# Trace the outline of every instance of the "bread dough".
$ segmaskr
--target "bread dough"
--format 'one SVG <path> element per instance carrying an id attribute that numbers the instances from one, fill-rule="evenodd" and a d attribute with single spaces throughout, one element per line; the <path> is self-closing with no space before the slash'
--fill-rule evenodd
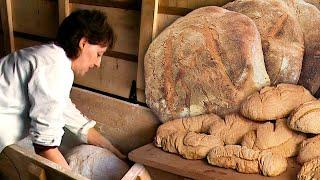
<path id="1" fill-rule="evenodd" d="M 100 147 L 89 145 L 81 145 L 72 149 L 65 157 L 69 165 L 73 171 L 87 177 L 88 178 L 94 180 L 108 180 L 121 179 L 126 173 L 129 169 L 129 166 L 108 150 Z"/>

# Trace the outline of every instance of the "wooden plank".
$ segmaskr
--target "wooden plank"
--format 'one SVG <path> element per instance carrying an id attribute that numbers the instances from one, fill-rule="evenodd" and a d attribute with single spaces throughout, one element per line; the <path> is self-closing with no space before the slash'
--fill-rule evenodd
<path id="1" fill-rule="evenodd" d="M 14 41 L 15 43 L 15 49 L 18 50 L 24 48 L 33 46 L 42 44 L 41 42 L 35 41 L 30 40 L 18 37 L 15 37 Z"/>
<path id="2" fill-rule="evenodd" d="M 57 1 L 47 0 L 12 0 L 13 20 L 13 27 L 14 31 L 32 34 L 46 37 L 55 38 L 58 27 L 59 21 L 59 16 L 58 3 Z"/>
<path id="3" fill-rule="evenodd" d="M 124 176 L 121 180 L 138 180 L 136 179 L 143 180 L 151 180 L 151 178 L 148 172 L 143 165 L 139 164 L 140 163 L 135 163 Z"/>
<path id="4" fill-rule="evenodd" d="M 222 6 L 234 0 L 187 0 L 183 1 L 179 0 L 175 0 L 165 1 L 162 0 L 159 2 L 159 6 L 166 7 L 184 8 L 191 9 L 195 9 L 200 7 L 209 6 Z"/>
<path id="5" fill-rule="evenodd" d="M 269 179 L 278 180 L 289 180 L 296 179 L 296 176 L 300 169 L 300 165 L 299 165 L 292 159 L 288 160 L 289 164 L 287 169 L 284 173 L 279 176 L 273 177 L 266 177 L 261 175 L 255 174 L 242 174 L 230 169 L 226 169 L 212 166 L 207 163 L 206 159 L 200 160 L 188 160 L 181 157 L 175 154 L 167 153 L 156 147 L 152 144 L 148 144 L 133 151 L 129 153 L 129 159 L 137 163 L 138 163 L 168 172 L 190 178 L 197 179 L 212 179 L 235 180 L 233 179 L 242 180 L 265 180 Z"/>
<path id="6" fill-rule="evenodd" d="M 73 88 L 70 96 L 72 100 L 80 111 L 89 118 L 97 121 L 97 130 L 99 131 L 124 153 L 128 153 L 134 149 L 142 146 L 153 141 L 154 136 L 160 122 L 152 112 L 150 109 L 139 105 L 130 103 L 113 98 L 89 91 L 84 90 L 79 88 Z"/>
<path id="7" fill-rule="evenodd" d="M 18 172 L 14 165 L 8 157 L 3 153 L 1 153 L 0 156 L 0 179 L 20 179 L 19 176 Z"/>
<path id="8" fill-rule="evenodd" d="M 69 15 L 70 11 L 69 4 L 69 0 L 58 0 L 59 16 L 59 23 L 60 25 L 65 18 L 66 17 Z"/>
<path id="9" fill-rule="evenodd" d="M 158 16 L 158 18 L 157 31 L 155 32 L 155 36 L 157 36 L 167 27 L 180 17 L 182 16 L 176 15 L 160 14 L 159 12 Z"/>
<path id="10" fill-rule="evenodd" d="M 74 3 L 81 4 L 90 5 L 99 6 L 110 7 L 123 9 L 130 10 L 135 10 L 140 11 L 141 9 L 141 2 L 139 1 L 124 1 L 106 0 L 70 0 L 70 3 Z"/>
<path id="11" fill-rule="evenodd" d="M 140 33 L 139 46 L 138 63 L 137 84 L 137 88 L 144 89 L 144 56 L 150 44 L 155 36 L 157 25 L 158 4 L 160 2 L 157 0 L 142 0 L 141 18 Z"/>
<path id="12" fill-rule="evenodd" d="M 8 54 L 14 51 L 14 45 L 13 26 L 12 9 L 12 5 L 10 0 L 0 0 L 0 14 L 3 34 L 4 44 L 4 53 L 7 54 Z"/>
<path id="13" fill-rule="evenodd" d="M 140 13 L 139 11 L 119 9 L 115 8 L 104 7 L 92 6 L 71 3 L 70 10 L 73 11 L 77 9 L 95 9 L 103 11 L 107 15 L 109 24 L 113 29 L 115 33 L 116 37 L 115 45 L 112 51 L 120 52 L 132 55 L 138 55 L 139 32 L 140 24 Z"/>
<path id="14" fill-rule="evenodd" d="M 51 180 L 59 179 L 72 180 L 76 179 L 79 180 L 88 180 L 79 174 L 76 174 L 70 170 L 63 167 L 53 162 L 23 148 L 19 146 L 14 144 L 9 146 L 5 148 L 2 152 L 10 161 L 14 166 L 18 173 L 20 178 L 27 179 L 34 179 L 35 175 L 40 179 L 45 177 L 43 173 L 42 168 L 45 172 L 46 179 Z"/>
<path id="15" fill-rule="evenodd" d="M 131 82 L 136 78 L 137 63 L 114 58 L 105 56 L 103 57 L 100 68 L 91 70 L 83 76 L 75 78 L 75 83 L 88 87 L 120 96 L 128 98 L 131 86 Z"/>

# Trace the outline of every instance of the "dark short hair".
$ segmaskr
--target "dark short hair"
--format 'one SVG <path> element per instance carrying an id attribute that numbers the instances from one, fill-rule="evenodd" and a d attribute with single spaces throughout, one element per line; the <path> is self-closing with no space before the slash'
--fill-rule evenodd
<path id="1" fill-rule="evenodd" d="M 85 37 L 90 44 L 106 46 L 109 49 L 113 47 L 114 41 L 115 39 L 113 31 L 107 21 L 107 16 L 103 12 L 95 10 L 78 10 L 73 12 L 67 17 L 63 21 L 59 27 L 58 32 L 56 38 L 56 44 L 61 47 L 65 50 L 67 56 L 72 59 L 76 58 L 80 55 L 79 52 L 80 51 L 79 44 L 81 38 Z"/>

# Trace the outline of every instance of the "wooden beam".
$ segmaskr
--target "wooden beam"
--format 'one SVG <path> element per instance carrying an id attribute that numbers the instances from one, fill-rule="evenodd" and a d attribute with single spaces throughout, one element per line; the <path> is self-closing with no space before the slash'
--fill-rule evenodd
<path id="1" fill-rule="evenodd" d="M 159 6 L 159 8 L 158 13 L 161 14 L 175 15 L 184 16 L 193 10 L 193 9 L 186 8 L 170 7 Z"/>
<path id="2" fill-rule="evenodd" d="M 137 1 L 129 2 L 125 2 L 110 0 L 99 1 L 93 0 L 70 0 L 70 3 L 82 4 L 87 5 L 99 6 L 108 7 L 116 8 L 129 10 L 133 10 L 140 11 L 141 9 L 141 4 Z"/>
<path id="3" fill-rule="evenodd" d="M 67 169 L 51 161 L 36 154 L 25 148 L 20 147 L 19 145 L 14 144 L 9 146 L 8 146 L 2 151 L 0 157 L 4 156 L 11 161 L 10 162 L 14 167 L 13 171 L 19 175 L 19 179 L 59 179 L 72 180 L 76 179 L 83 180 L 89 180 L 85 177 L 80 175 L 73 172 L 69 169 Z"/>
<path id="4" fill-rule="evenodd" d="M 140 33 L 139 45 L 138 62 L 137 83 L 137 88 L 144 89 L 145 86 L 144 81 L 144 57 L 147 50 L 150 44 L 155 37 L 155 36 L 157 29 L 157 21 L 158 7 L 159 1 L 157 0 L 142 0 L 141 18 Z"/>
<path id="5" fill-rule="evenodd" d="M 129 170 L 121 180 L 138 180 L 136 179 L 143 180 L 150 180 L 152 179 L 150 175 L 143 165 L 138 163 L 135 163 Z"/>
<path id="6" fill-rule="evenodd" d="M 14 51 L 14 41 L 13 30 L 12 15 L 11 0 L 0 0 L 0 11 L 3 33 L 4 42 L 5 54 L 8 54 Z"/>
<path id="7" fill-rule="evenodd" d="M 69 15 L 70 11 L 69 4 L 69 0 L 60 0 L 58 1 L 59 13 L 59 23 L 60 25 L 65 18 L 66 17 Z"/>

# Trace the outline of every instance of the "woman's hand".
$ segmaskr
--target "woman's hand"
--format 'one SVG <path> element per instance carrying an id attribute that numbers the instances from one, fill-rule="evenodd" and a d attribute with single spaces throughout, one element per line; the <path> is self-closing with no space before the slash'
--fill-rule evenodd
<path id="1" fill-rule="evenodd" d="M 122 159 L 126 159 L 127 157 L 121 153 L 118 149 L 114 147 L 110 141 L 104 137 L 97 131 L 93 128 L 90 128 L 88 131 L 87 138 L 88 144 L 89 144 L 101 147 L 107 149 L 117 156 L 118 158 Z"/>

